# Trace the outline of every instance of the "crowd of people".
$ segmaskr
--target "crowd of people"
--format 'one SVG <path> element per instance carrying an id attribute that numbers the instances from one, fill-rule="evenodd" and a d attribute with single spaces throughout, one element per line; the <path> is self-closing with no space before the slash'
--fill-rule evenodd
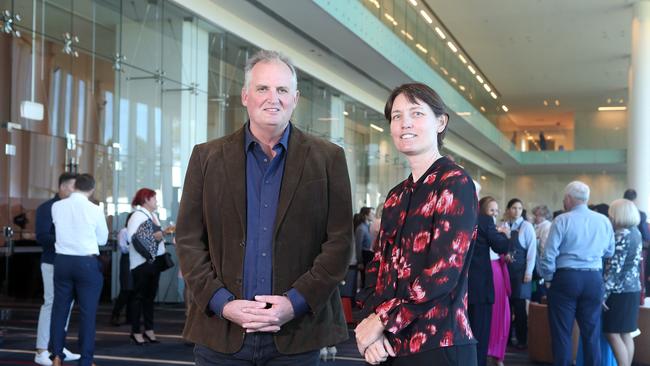
<path id="1" fill-rule="evenodd" d="M 343 148 L 303 132 L 289 121 L 299 98 L 296 73 L 291 61 L 278 52 L 263 50 L 247 60 L 241 98 L 250 119 L 233 134 L 195 146 L 189 160 L 178 217 L 177 252 L 189 300 L 183 337 L 193 344 L 196 365 L 317 365 L 323 353 L 336 352 L 334 346 L 349 337 L 340 296 L 353 298 L 360 307 L 361 320 L 354 331 L 358 350 L 368 363 L 391 365 L 503 365 L 507 343 L 524 350 L 528 341 L 528 305 L 530 301 L 547 302 L 555 365 L 572 365 L 570 333 L 575 319 L 579 325 L 586 365 L 601 365 L 599 337 L 604 332 L 619 365 L 630 365 L 635 350 L 631 334 L 636 330 L 641 288 L 641 244 L 650 237 L 644 215 L 635 207 L 633 190 L 611 204 L 604 215 L 588 209 L 589 187 L 578 180 L 568 184 L 564 192 L 564 212 L 552 220 L 548 206 L 536 206 L 528 218 L 522 199 L 509 199 L 502 217 L 495 197 L 480 197 L 478 186 L 461 166 L 440 152 L 450 121 L 444 102 L 428 84 L 406 83 L 392 90 L 384 109 L 395 148 L 406 158 L 411 174 L 387 193 L 385 202 L 377 208 L 362 207 L 353 219 L 350 183 Z M 102 285 L 97 247 L 106 244 L 108 233 L 102 211 L 90 201 L 95 186 L 93 176 L 62 174 L 57 196 L 39 207 L 37 222 L 38 240 L 44 247 L 42 268 L 45 302 L 40 312 L 35 361 L 42 365 L 61 365 L 61 361 L 79 359 L 80 365 L 93 365 L 95 315 Z M 175 228 L 161 229 L 155 191 L 144 187 L 135 194 L 125 227 L 118 233 L 121 289 L 110 321 L 120 325 L 120 311 L 126 306 L 133 344 L 158 342 L 154 330 L 154 303 L 160 272 L 170 267 L 163 238 Z M 73 300 L 81 307 L 79 355 L 65 349 L 66 326 Z"/>

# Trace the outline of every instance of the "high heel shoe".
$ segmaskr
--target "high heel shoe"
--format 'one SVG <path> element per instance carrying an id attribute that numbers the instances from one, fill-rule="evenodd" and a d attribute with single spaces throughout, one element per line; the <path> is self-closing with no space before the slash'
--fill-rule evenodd
<path id="1" fill-rule="evenodd" d="M 155 335 L 153 338 L 151 337 L 145 332 L 144 334 L 143 332 L 143 336 L 148 342 L 153 343 L 160 343 L 160 341 L 155 338 Z"/>
<path id="2" fill-rule="evenodd" d="M 131 340 L 136 344 L 134 345 L 143 346 L 146 342 L 144 340 L 140 341 L 136 338 L 134 334 L 130 334 L 130 336 Z"/>

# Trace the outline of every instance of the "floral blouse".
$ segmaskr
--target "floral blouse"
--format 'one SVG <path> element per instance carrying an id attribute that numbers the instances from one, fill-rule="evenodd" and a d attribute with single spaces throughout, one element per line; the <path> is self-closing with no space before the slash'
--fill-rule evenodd
<path id="1" fill-rule="evenodd" d="M 640 277 L 640 267 L 642 247 L 642 242 L 641 235 L 636 227 L 616 229 L 615 236 L 615 250 L 613 256 L 606 260 L 604 272 L 605 292 L 604 297 L 605 301 L 611 293 L 637 292 L 641 290 Z"/>
<path id="2" fill-rule="evenodd" d="M 411 176 L 390 191 L 384 205 L 378 241 L 380 249 L 367 268 L 367 286 L 358 298 L 366 314 L 373 312 L 378 314 L 385 328 L 385 333 L 398 356 L 412 354 L 436 348 L 475 343 L 467 315 L 467 278 L 471 252 L 471 244 L 476 234 L 477 201 L 474 183 L 468 174 L 448 158 L 442 157 L 436 161 L 416 183 Z"/>

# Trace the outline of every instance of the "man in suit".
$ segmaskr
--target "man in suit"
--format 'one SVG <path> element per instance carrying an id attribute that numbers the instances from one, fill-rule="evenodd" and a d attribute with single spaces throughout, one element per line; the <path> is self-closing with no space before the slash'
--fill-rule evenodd
<path id="1" fill-rule="evenodd" d="M 197 345 L 194 350 L 196 365 L 312 365 L 318 363 L 318 349 L 346 340 L 348 334 L 337 286 L 345 276 L 352 248 L 352 215 L 350 184 L 343 149 L 331 143 L 305 134 L 289 121 L 298 99 L 296 72 L 290 61 L 278 52 L 262 50 L 247 61 L 241 98 L 250 118 L 243 128 L 228 136 L 195 146 L 188 165 L 179 213 L 176 239 L 180 265 L 192 297 L 183 337 Z"/>
<path id="2" fill-rule="evenodd" d="M 494 290 L 492 266 L 490 256 L 490 249 L 499 254 L 506 254 L 509 249 L 509 240 L 506 235 L 507 229 L 497 228 L 494 221 L 494 216 L 489 212 L 491 205 L 496 207 L 496 200 L 488 195 L 479 201 L 479 213 L 477 223 L 477 237 L 474 243 L 468 275 L 468 315 L 473 334 L 477 340 L 477 365 L 482 366 L 486 365 L 491 325 L 492 311 L 492 306 L 494 302 Z M 513 231 L 511 237 L 517 237 L 517 232 Z"/>

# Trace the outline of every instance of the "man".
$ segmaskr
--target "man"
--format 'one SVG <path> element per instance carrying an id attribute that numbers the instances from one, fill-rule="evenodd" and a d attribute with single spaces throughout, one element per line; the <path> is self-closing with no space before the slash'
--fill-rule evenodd
<path id="1" fill-rule="evenodd" d="M 275 51 L 261 51 L 247 61 L 241 99 L 249 114 L 249 122 L 233 134 L 195 147 L 189 162 L 179 211 L 176 241 L 180 265 L 192 298 L 183 336 L 197 345 L 194 350 L 196 365 L 314 365 L 318 363 L 318 349 L 346 340 L 348 334 L 337 286 L 345 276 L 352 248 L 352 210 L 349 178 L 343 148 L 308 135 L 289 122 L 298 99 L 296 71 L 288 59 Z"/>
<path id="2" fill-rule="evenodd" d="M 601 328 L 601 308 L 603 296 L 602 261 L 603 257 L 611 257 L 614 252 L 614 233 L 610 222 L 607 217 L 588 209 L 587 204 L 590 192 L 589 187 L 579 180 L 567 184 L 563 201 L 565 213 L 558 216 L 553 222 L 539 266 L 539 273 L 550 286 L 548 294 L 549 318 L 554 358 L 554 365 L 568 366 L 572 364 L 572 345 L 571 336 L 574 320 L 578 323 L 583 344 L 585 365 L 599 366 L 601 362 L 600 340 Z"/>
<path id="3" fill-rule="evenodd" d="M 55 230 L 52 220 L 51 208 L 54 203 L 69 196 L 74 191 L 75 174 L 64 172 L 59 177 L 58 193 L 51 199 L 45 202 L 38 207 L 36 213 L 36 240 L 42 246 L 41 265 L 41 270 L 43 285 L 43 296 L 44 302 L 40 309 L 37 332 L 36 347 L 36 354 L 34 358 L 34 362 L 40 365 L 46 366 L 53 365 L 48 350 L 47 351 L 50 338 L 50 324 L 54 294 L 54 288 L 53 279 L 54 275 L 55 243 Z M 63 348 L 66 361 L 78 360 L 81 356 Z"/>
<path id="4" fill-rule="evenodd" d="M 103 284 L 101 265 L 97 258 L 99 251 L 98 245 L 105 245 L 108 237 L 108 229 L 102 209 L 88 200 L 94 192 L 95 179 L 87 173 L 77 176 L 74 184 L 75 190 L 69 197 L 53 204 L 52 209 L 52 219 L 56 229 L 56 255 L 54 267 L 54 298 L 50 331 L 51 337 L 51 348 L 54 366 L 60 366 L 64 357 L 63 349 L 66 335 L 65 324 L 73 298 L 77 299 L 80 309 L 79 344 L 81 349 L 80 366 L 89 366 L 94 365 L 93 361 L 96 319 L 96 313 Z"/>

